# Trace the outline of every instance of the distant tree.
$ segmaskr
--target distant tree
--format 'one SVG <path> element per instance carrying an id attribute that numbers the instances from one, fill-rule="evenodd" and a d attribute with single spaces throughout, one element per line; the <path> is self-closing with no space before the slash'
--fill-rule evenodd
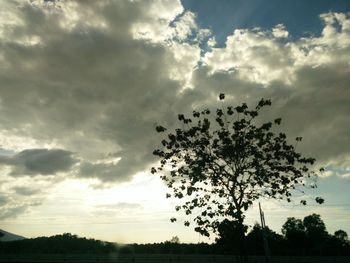
<path id="1" fill-rule="evenodd" d="M 301 254 L 305 248 L 306 236 L 305 228 L 302 220 L 301 219 L 297 219 L 293 217 L 289 217 L 282 227 L 282 233 L 284 236 L 287 242 L 289 249 L 289 250 L 293 250 L 293 252 L 297 254 Z"/>
<path id="2" fill-rule="evenodd" d="M 308 237 L 314 240 L 324 239 L 328 234 L 326 230 L 326 228 L 325 224 L 321 218 L 321 216 L 317 214 L 312 214 L 303 218 L 303 224 L 305 228 L 306 234 L 307 232 Z"/>
<path id="3" fill-rule="evenodd" d="M 241 237 L 240 238 L 241 227 L 238 223 L 238 221 L 231 221 L 227 219 L 225 219 L 219 224 L 218 228 L 217 233 L 218 231 L 218 236 L 216 239 L 216 243 L 219 247 L 225 253 L 230 252 L 228 253 L 238 254 L 243 248 Z M 247 228 L 248 227 L 244 226 L 244 232 L 246 232 Z"/>
<path id="4" fill-rule="evenodd" d="M 180 240 L 178 236 L 174 236 L 167 242 L 171 243 L 178 244 L 180 243 Z"/>
<path id="5" fill-rule="evenodd" d="M 289 239 L 294 235 L 298 235 L 302 233 L 304 234 L 305 232 L 305 228 L 301 219 L 297 219 L 293 217 L 289 217 L 282 227 L 282 232 L 285 236 L 288 240 Z"/>
<path id="6" fill-rule="evenodd" d="M 247 243 L 250 256 L 251 255 L 265 255 L 263 237 L 263 230 L 261 226 L 257 223 L 256 223 L 247 235 Z M 279 254 L 280 254 L 284 247 L 285 243 L 282 236 L 273 231 L 267 227 L 266 226 L 264 230 L 265 232 L 266 238 L 268 242 L 270 252 L 274 255 Z"/>
<path id="7" fill-rule="evenodd" d="M 3 234 L 0 230 L 0 237 L 4 236 L 4 232 Z"/>
<path id="8" fill-rule="evenodd" d="M 332 254 L 343 255 L 350 255 L 350 242 L 349 242 L 347 233 L 343 230 L 338 230 L 334 232 L 334 235 L 329 238 L 329 244 L 328 242 L 329 250 L 330 250 L 334 253 Z"/>
<path id="9" fill-rule="evenodd" d="M 325 224 L 321 218 L 321 216 L 317 214 L 311 214 L 311 215 L 304 217 L 303 222 L 305 229 L 309 249 L 314 249 L 316 254 L 322 255 L 324 251 L 323 250 L 326 244 L 327 240 L 329 236 L 326 230 L 326 228 Z"/>
<path id="10" fill-rule="evenodd" d="M 338 230 L 334 232 L 334 237 L 341 241 L 346 242 L 348 241 L 348 237 L 347 233 L 343 230 Z"/>
<path id="11" fill-rule="evenodd" d="M 208 237 L 211 231 L 217 233 L 220 225 L 226 219 L 233 222 L 238 226 L 239 235 L 243 244 L 245 233 L 244 220 L 244 213 L 258 198 L 265 197 L 291 201 L 292 190 L 300 186 L 308 186 L 315 187 L 315 182 L 304 178 L 316 178 L 317 174 L 310 170 L 310 166 L 315 162 L 315 158 L 307 158 L 296 152 L 294 146 L 288 142 L 285 133 L 275 133 L 273 127 L 282 123 L 280 118 L 259 125 L 256 121 L 260 111 L 263 107 L 271 105 L 270 100 L 261 99 L 255 108 L 251 109 L 244 103 L 236 107 L 230 106 L 219 108 L 213 113 L 208 109 L 193 112 L 191 117 L 187 117 L 183 114 L 178 114 L 178 119 L 181 125 L 163 139 L 161 148 L 156 150 L 152 153 L 160 158 L 160 165 L 151 169 L 151 173 L 161 173 L 161 177 L 167 184 L 171 191 L 167 196 L 184 199 L 183 205 L 176 206 L 176 210 L 182 210 L 193 219 L 196 225 L 195 231 Z M 157 132 L 166 132 L 166 128 L 160 125 L 155 127 Z M 220 94 L 219 99 L 224 101 L 225 95 Z M 184 221 L 185 226 L 190 226 L 190 221 Z M 297 137 L 295 141 L 301 141 L 301 137 Z M 177 221 L 173 217 L 172 222 Z"/>

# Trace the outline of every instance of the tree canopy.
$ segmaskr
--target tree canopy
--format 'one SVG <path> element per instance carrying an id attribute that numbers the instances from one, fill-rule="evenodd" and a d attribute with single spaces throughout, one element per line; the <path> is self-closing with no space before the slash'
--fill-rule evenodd
<path id="1" fill-rule="evenodd" d="M 295 235 L 300 235 L 300 233 L 304 233 L 305 231 L 305 227 L 302 220 L 301 219 L 297 219 L 293 217 L 289 217 L 282 227 L 282 233 L 288 238 L 289 238 Z"/>
<path id="2" fill-rule="evenodd" d="M 337 239 L 345 242 L 348 241 L 348 237 L 347 233 L 343 230 L 340 229 L 334 232 L 334 237 L 337 238 Z"/>
<path id="3" fill-rule="evenodd" d="M 275 132 L 275 126 L 281 125 L 281 118 L 260 124 L 257 120 L 261 109 L 272 104 L 270 100 L 261 99 L 253 109 L 249 108 L 246 103 L 236 106 L 223 106 L 215 111 L 208 109 L 193 112 L 189 117 L 182 114 L 178 115 L 179 126 L 167 134 L 167 128 L 160 125 L 156 126 L 156 132 L 165 133 L 164 139 L 160 141 L 162 145 L 159 149 L 154 150 L 153 154 L 160 158 L 160 164 L 151 169 L 151 173 L 160 173 L 161 178 L 165 181 L 170 190 L 166 197 L 173 197 L 185 200 L 182 205 L 176 206 L 176 210 L 182 210 L 193 219 L 196 224 L 195 231 L 207 236 L 211 231 L 217 232 L 220 225 L 223 220 L 237 221 L 238 225 L 243 226 L 244 212 L 252 205 L 254 201 L 262 197 L 291 200 L 292 190 L 301 186 L 315 187 L 316 173 L 309 168 L 315 163 L 315 158 L 305 157 L 296 151 L 295 146 L 288 142 L 286 134 L 281 132 Z M 224 101 L 225 95 L 220 94 L 219 99 Z M 184 221 L 185 226 L 190 226 L 190 221 Z M 300 142 L 302 137 L 296 137 L 295 141 Z M 323 198 L 319 198 L 317 202 L 323 202 Z M 301 202 L 306 205 L 306 200 Z"/>

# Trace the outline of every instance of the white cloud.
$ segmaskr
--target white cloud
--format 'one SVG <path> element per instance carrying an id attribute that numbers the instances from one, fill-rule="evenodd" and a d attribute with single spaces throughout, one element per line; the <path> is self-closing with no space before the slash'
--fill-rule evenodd
<path id="1" fill-rule="evenodd" d="M 192 79 L 193 71 L 196 67 L 200 59 L 200 50 L 198 46 L 191 45 L 186 43 L 181 44 L 176 42 L 171 44 L 170 49 L 173 53 L 174 59 L 174 63 L 169 76 L 172 79 L 179 81 L 184 88 L 192 87 L 191 83 Z"/>
<path id="2" fill-rule="evenodd" d="M 275 37 L 269 32 L 260 31 L 259 29 L 251 30 L 236 29 L 232 35 L 227 37 L 226 46 L 223 48 L 213 48 L 213 50 L 205 55 L 204 61 L 210 68 L 212 73 L 219 71 L 236 71 L 240 78 L 249 81 L 267 85 L 273 81 L 280 80 L 287 84 L 291 82 L 293 78 L 293 60 L 289 57 L 290 47 L 286 44 L 279 41 L 280 37 Z"/>
<path id="3" fill-rule="evenodd" d="M 284 38 L 288 37 L 289 33 L 290 32 L 286 31 L 285 26 L 283 24 L 279 24 L 275 26 L 272 30 L 272 35 L 277 38 Z"/>
<path id="4" fill-rule="evenodd" d="M 193 23 L 190 16 L 189 18 L 186 14 L 177 22 L 178 28 L 170 27 L 169 25 L 173 20 L 183 12 L 183 8 L 179 0 L 173 1 L 165 1 L 158 0 L 154 1 L 150 1 L 147 3 L 140 1 L 135 1 L 142 6 L 142 12 L 141 16 L 137 19 L 138 21 L 134 22 L 131 29 L 132 33 L 135 38 L 145 39 L 150 41 L 154 43 L 158 43 L 173 38 L 175 33 L 178 32 L 182 35 L 180 38 L 186 36 L 188 32 L 187 32 Z"/>
<path id="5" fill-rule="evenodd" d="M 206 66 L 196 70 L 193 85 L 199 87 L 206 92 L 218 93 L 223 91 L 234 96 L 237 102 L 246 101 L 252 104 L 261 97 L 268 97 L 272 99 L 274 105 L 271 114 L 266 114 L 267 118 L 278 115 L 284 120 L 284 130 L 292 136 L 303 136 L 305 141 L 298 147 L 300 151 L 317 158 L 320 164 L 325 165 L 330 162 L 345 167 L 350 165 L 347 146 L 350 142 L 348 115 L 350 111 L 350 104 L 348 99 L 350 95 L 348 87 L 350 72 L 350 43 L 349 18 L 346 14 L 330 13 L 320 16 L 325 24 L 323 32 L 320 36 L 305 37 L 300 39 L 281 39 L 280 35 L 276 35 L 276 26 L 271 32 L 259 29 L 249 30 L 245 29 L 235 30 L 233 34 L 227 37 L 226 46 L 221 48 L 216 48 L 205 54 Z M 282 30 L 282 26 L 277 26 L 278 30 Z M 215 91 L 212 87 L 218 87 Z M 288 30 L 283 27 L 284 31 Z"/>
<path id="6" fill-rule="evenodd" d="M 183 41 L 187 39 L 195 30 L 198 30 L 195 20 L 195 15 L 191 12 L 186 11 L 177 21 L 174 22 L 174 37 L 175 37 L 181 41 Z"/>

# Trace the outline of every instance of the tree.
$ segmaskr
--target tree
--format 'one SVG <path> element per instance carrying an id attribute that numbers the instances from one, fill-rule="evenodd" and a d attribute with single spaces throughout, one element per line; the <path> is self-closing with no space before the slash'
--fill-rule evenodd
<path id="1" fill-rule="evenodd" d="M 176 210 L 183 210 L 196 224 L 195 231 L 208 237 L 211 232 L 217 233 L 220 225 L 225 219 L 234 222 L 239 226 L 240 235 L 243 241 L 245 236 L 244 213 L 256 200 L 262 197 L 291 200 L 292 190 L 300 186 L 306 186 L 315 187 L 315 181 L 310 179 L 318 177 L 309 167 L 315 163 L 315 158 L 306 158 L 296 151 L 294 146 L 288 142 L 285 133 L 275 133 L 273 127 L 281 124 L 281 118 L 258 125 L 257 119 L 259 112 L 263 107 L 272 105 L 270 100 L 261 99 L 255 108 L 251 109 L 244 103 L 236 107 L 230 106 L 219 108 L 213 112 L 208 109 L 193 112 L 191 117 L 187 117 L 183 114 L 178 115 L 180 126 L 173 131 L 167 134 L 161 142 L 161 148 L 154 150 L 153 154 L 160 158 L 160 164 L 151 169 L 151 173 L 160 173 L 161 178 L 165 181 L 170 190 L 167 196 L 183 199 L 182 205 L 176 206 Z M 155 130 L 160 133 L 167 131 L 166 127 L 158 125 Z M 224 100 L 225 94 L 220 94 L 219 99 Z M 184 224 L 189 227 L 190 221 L 186 220 Z M 302 137 L 297 137 L 295 141 L 300 142 Z M 177 218 L 171 218 L 172 223 Z"/>
<path id="2" fill-rule="evenodd" d="M 348 241 L 348 237 L 347 233 L 343 230 L 340 229 L 334 232 L 334 237 L 341 241 L 346 242 Z"/>
<path id="3" fill-rule="evenodd" d="M 258 223 L 256 223 L 247 235 L 246 240 L 247 238 L 247 243 L 250 256 L 251 255 L 265 255 L 263 237 L 264 231 L 265 235 L 268 242 L 269 248 L 275 255 L 278 254 L 282 254 L 285 243 L 283 237 L 270 229 L 267 226 L 263 229 Z"/>
<path id="4" fill-rule="evenodd" d="M 350 250 L 350 244 L 349 242 L 347 233 L 343 230 L 339 229 L 340 230 L 335 231 L 333 236 L 330 237 L 330 244 L 331 250 L 336 251 L 337 254 L 340 255 L 348 254 L 349 256 Z"/>
<path id="5" fill-rule="evenodd" d="M 216 238 L 216 243 L 220 248 L 224 250 L 225 253 L 228 252 L 236 254 L 240 252 L 243 248 L 243 245 L 241 241 L 240 235 L 241 227 L 238 223 L 237 221 L 231 221 L 227 219 L 224 219 L 219 225 L 217 230 L 218 234 L 218 238 Z M 248 227 L 244 226 L 245 227 L 244 232 L 246 232 L 247 228 Z"/>
<path id="6" fill-rule="evenodd" d="M 325 224 L 321 218 L 321 216 L 317 214 L 312 214 L 303 218 L 303 224 L 305 228 L 306 233 L 309 239 L 312 243 L 319 243 L 325 240 L 325 239 L 328 235 Z"/>
<path id="7" fill-rule="evenodd" d="M 293 217 L 288 217 L 287 220 L 282 227 L 282 232 L 287 239 L 291 237 L 290 236 L 301 233 L 305 233 L 305 228 L 301 219 L 297 219 Z"/>
<path id="8" fill-rule="evenodd" d="M 174 236 L 168 241 L 165 242 L 176 244 L 180 244 L 180 240 L 178 236 Z"/>
<path id="9" fill-rule="evenodd" d="M 301 219 L 297 219 L 293 217 L 289 217 L 282 227 L 282 233 L 284 236 L 288 244 L 289 249 L 300 255 L 305 248 L 306 238 L 306 234 L 304 225 L 302 220 Z"/>
<path id="10" fill-rule="evenodd" d="M 325 247 L 327 240 L 329 236 L 326 230 L 326 228 L 325 224 L 321 218 L 321 216 L 317 214 L 312 214 L 303 218 L 303 224 L 305 228 L 308 244 L 309 249 L 313 249 L 318 252 L 319 256 L 320 255 L 324 252 L 323 249 Z"/>

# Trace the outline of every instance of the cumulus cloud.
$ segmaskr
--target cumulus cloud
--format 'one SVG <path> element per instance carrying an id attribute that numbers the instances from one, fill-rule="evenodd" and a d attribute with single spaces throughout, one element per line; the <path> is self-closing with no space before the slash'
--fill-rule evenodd
<path id="1" fill-rule="evenodd" d="M 288 37 L 289 33 L 285 28 L 286 27 L 282 24 L 278 24 L 277 26 L 272 29 L 272 35 L 277 38 L 284 38 Z"/>
<path id="2" fill-rule="evenodd" d="M 2 131 L 18 138 L 18 142 L 33 139 L 36 149 L 48 145 L 74 152 L 84 161 L 80 170 L 83 177 L 95 176 L 107 181 L 129 180 L 134 173 L 146 168 L 152 160 L 150 145 L 156 139 L 153 129 L 155 121 L 167 122 L 167 117 L 177 111 L 180 104 L 176 102 L 184 83 L 188 82 L 193 68 L 199 58 L 199 48 L 197 44 L 181 43 L 173 39 L 174 32 L 181 32 L 182 36 L 188 35 L 186 23 L 193 25 L 192 15 L 186 15 L 174 25 L 169 25 L 183 10 L 179 1 L 118 1 L 106 2 L 92 1 L 82 4 L 78 2 L 61 1 L 48 5 L 39 1 L 32 3 L 24 3 L 20 5 L 9 3 L 6 11 L 16 17 L 16 23 L 4 23 L 1 39 L 1 47 L 2 69 L 0 75 L 3 84 L 0 88 L 1 98 L 0 127 Z M 17 161 L 22 164 L 26 172 L 37 172 L 45 174 L 56 171 L 50 165 L 33 168 L 27 152 L 17 157 Z M 117 166 L 100 162 L 97 166 L 96 161 L 107 159 L 112 155 L 122 158 Z M 154 30 L 155 37 L 166 28 L 172 32 L 158 40 L 148 41 L 153 35 L 147 31 L 148 28 Z M 5 141 L 3 147 L 10 148 L 16 143 Z M 159 8 L 168 11 L 159 13 Z M 26 41 L 35 38 L 34 42 Z M 181 54 L 176 52 L 182 48 Z"/>
<path id="3" fill-rule="evenodd" d="M 215 38 L 209 30 L 200 28 L 193 13 L 184 10 L 179 1 L 54 1 L 49 3 L 44 1 L 20 2 L 6 2 L 3 8 L 8 18 L 1 21 L 0 36 L 0 77 L 2 84 L 0 88 L 0 134 L 12 136 L 0 140 L 1 147 L 17 152 L 14 156 L 1 156 L 1 163 L 11 167 L 13 175 L 54 174 L 59 172 L 71 177 L 98 178 L 103 182 L 124 182 L 130 180 L 133 175 L 148 168 L 155 160 L 151 154 L 159 139 L 153 129 L 157 122 L 172 127 L 178 113 L 215 103 L 217 94 L 222 91 L 234 98 L 234 102 L 248 101 L 252 103 L 262 97 L 272 98 L 274 106 L 272 115 L 281 115 L 285 121 L 284 128 L 292 135 L 306 137 L 301 149 L 315 156 L 325 163 L 333 162 L 344 166 L 348 165 L 349 125 L 347 116 L 350 111 L 348 97 L 350 46 L 349 19 L 347 15 L 338 13 L 323 14 L 320 18 L 325 27 L 321 35 L 296 39 L 291 39 L 287 28 L 280 24 L 270 30 L 254 29 L 235 29 L 227 39 L 225 47 L 215 49 Z M 205 42 L 208 49 L 200 49 Z"/>
<path id="4" fill-rule="evenodd" d="M 320 15 L 320 19 L 325 24 L 321 36 L 314 36 L 297 39 L 289 39 L 287 29 L 282 25 L 278 25 L 270 31 L 259 29 L 236 29 L 233 34 L 227 37 L 226 46 L 222 48 L 213 48 L 212 52 L 207 52 L 204 58 L 205 66 L 196 70 L 194 77 L 194 86 L 200 87 L 207 93 L 213 92 L 213 87 L 218 87 L 214 92 L 223 91 L 231 95 L 237 103 L 245 101 L 252 104 L 262 97 L 271 98 L 273 102 L 272 112 L 264 115 L 268 118 L 280 115 L 284 121 L 283 129 L 292 136 L 304 136 L 304 142 L 298 146 L 299 150 L 317 158 L 322 165 L 334 164 L 348 168 L 350 164 L 348 147 L 350 139 L 348 115 L 350 111 L 350 105 L 349 101 L 350 91 L 348 87 L 350 72 L 350 35 L 349 26 L 350 20 L 347 15 L 338 13 L 329 13 Z"/>

